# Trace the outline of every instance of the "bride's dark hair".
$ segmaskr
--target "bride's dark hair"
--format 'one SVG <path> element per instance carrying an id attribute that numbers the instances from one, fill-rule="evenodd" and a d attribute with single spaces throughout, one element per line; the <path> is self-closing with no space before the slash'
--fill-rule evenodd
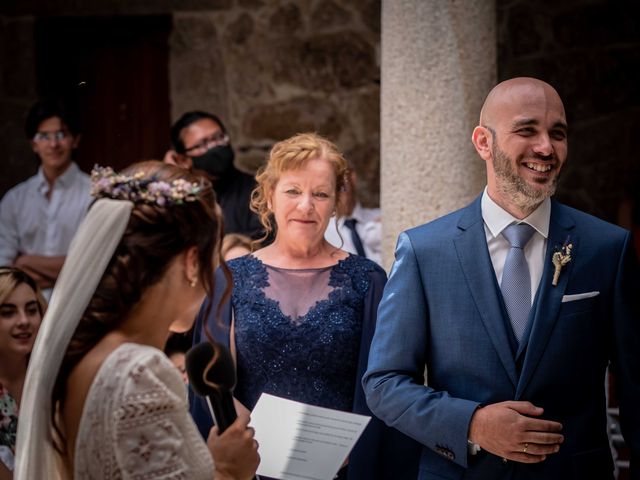
<path id="1" fill-rule="evenodd" d="M 140 175 L 144 179 L 169 183 L 179 178 L 201 186 L 194 200 L 171 206 L 138 202 L 134 204 L 127 227 L 72 337 L 62 361 L 52 394 L 52 405 L 53 423 L 57 439 L 55 447 L 60 453 L 65 454 L 63 437 L 56 419 L 56 412 L 61 413 L 65 399 L 66 382 L 74 367 L 104 336 L 118 326 L 140 299 L 145 291 L 160 280 L 174 257 L 194 245 L 198 249 L 199 277 L 210 298 L 213 291 L 213 272 L 216 265 L 220 263 L 227 279 L 227 290 L 231 285 L 229 272 L 220 255 L 220 248 L 223 231 L 221 214 L 210 182 L 202 177 L 183 169 L 156 161 L 148 161 L 132 165 L 121 173 L 127 175 Z M 226 291 L 224 297 L 228 298 L 230 291 Z"/>

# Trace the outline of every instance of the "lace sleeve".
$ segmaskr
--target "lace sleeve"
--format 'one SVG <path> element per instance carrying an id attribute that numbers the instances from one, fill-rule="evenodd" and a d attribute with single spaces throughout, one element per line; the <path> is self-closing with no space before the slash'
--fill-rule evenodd
<path id="1" fill-rule="evenodd" d="M 134 363 L 123 378 L 122 390 L 117 394 L 112 411 L 113 428 L 112 432 L 116 461 L 123 479 L 135 478 L 156 479 L 211 479 L 213 475 L 213 463 L 209 451 L 188 414 L 185 387 L 177 371 L 161 352 L 157 351 Z"/>

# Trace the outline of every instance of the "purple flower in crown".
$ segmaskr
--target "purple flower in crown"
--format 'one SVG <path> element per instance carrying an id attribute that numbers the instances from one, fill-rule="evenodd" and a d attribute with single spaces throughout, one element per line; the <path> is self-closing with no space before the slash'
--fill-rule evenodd
<path id="1" fill-rule="evenodd" d="M 122 198 L 123 188 L 119 185 L 112 188 L 112 194 L 114 198 L 118 199 Z"/>
<path id="2" fill-rule="evenodd" d="M 150 193 L 154 195 L 164 195 L 166 196 L 171 193 L 171 186 L 167 182 L 155 181 L 149 183 L 147 188 Z"/>
<path id="3" fill-rule="evenodd" d="M 154 180 L 144 180 L 144 172 L 138 172 L 131 176 L 127 175 L 116 174 L 111 167 L 100 167 L 96 165 L 92 171 L 91 176 L 93 184 L 91 192 L 93 196 L 127 200 L 137 203 L 143 202 L 162 206 L 178 205 L 186 201 L 195 201 L 202 187 L 197 183 L 191 183 L 183 179 L 177 179 L 169 182 Z"/>

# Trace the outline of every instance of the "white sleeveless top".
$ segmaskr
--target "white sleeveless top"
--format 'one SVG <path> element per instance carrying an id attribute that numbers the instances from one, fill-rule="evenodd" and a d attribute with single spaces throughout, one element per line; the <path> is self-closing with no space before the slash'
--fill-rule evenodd
<path id="1" fill-rule="evenodd" d="M 110 479 L 212 479 L 214 470 L 211 454 L 191 418 L 187 407 L 185 386 L 178 371 L 162 352 L 155 348 L 127 342 L 114 350 L 103 362 L 89 390 L 81 417 L 76 443 L 74 469 L 74 478 L 103 480 Z"/>

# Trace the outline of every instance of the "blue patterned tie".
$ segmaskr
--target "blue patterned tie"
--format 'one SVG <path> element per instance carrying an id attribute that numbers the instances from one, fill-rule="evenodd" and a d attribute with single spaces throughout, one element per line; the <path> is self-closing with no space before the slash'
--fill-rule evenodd
<path id="1" fill-rule="evenodd" d="M 505 261 L 501 285 L 501 290 L 514 333 L 519 343 L 527 327 L 531 303 L 531 283 L 528 265 L 523 250 L 535 231 L 532 226 L 525 224 L 513 224 L 504 229 L 502 233 L 511 246 Z"/>
<path id="2" fill-rule="evenodd" d="M 344 220 L 344 225 L 350 230 L 351 234 L 352 241 L 358 255 L 366 257 L 364 247 L 360 237 L 356 229 L 356 225 L 357 221 L 355 218 L 349 218 Z"/>

